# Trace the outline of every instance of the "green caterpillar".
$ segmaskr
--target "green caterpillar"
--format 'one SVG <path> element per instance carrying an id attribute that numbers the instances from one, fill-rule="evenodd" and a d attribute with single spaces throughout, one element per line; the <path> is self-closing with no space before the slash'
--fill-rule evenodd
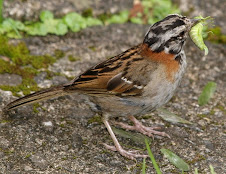
<path id="1" fill-rule="evenodd" d="M 203 18 L 202 16 L 198 16 L 200 17 L 195 17 L 195 19 L 201 19 L 201 21 L 191 28 L 190 32 L 189 33 L 190 36 L 192 40 L 199 49 L 200 47 L 200 50 L 204 50 L 205 51 L 205 55 L 209 54 L 208 53 L 208 49 L 203 40 L 202 34 L 203 30 L 203 24 L 207 22 L 204 21 L 210 18 L 210 17 Z"/>

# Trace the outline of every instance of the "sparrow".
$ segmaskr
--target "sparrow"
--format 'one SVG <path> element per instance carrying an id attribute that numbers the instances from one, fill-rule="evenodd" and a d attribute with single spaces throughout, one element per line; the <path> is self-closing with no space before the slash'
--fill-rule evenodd
<path id="1" fill-rule="evenodd" d="M 96 112 L 101 113 L 104 123 L 113 141 L 114 146 L 104 144 L 106 148 L 118 152 L 123 156 L 133 160 L 138 157 L 146 157 L 147 155 L 138 153 L 137 151 L 128 151 L 123 148 L 118 141 L 108 121 L 115 117 L 128 117 L 134 124 L 133 126 L 122 123 L 116 123 L 128 130 L 135 130 L 149 136 L 157 135 L 170 137 L 166 133 L 158 131 L 156 127 L 146 127 L 139 122 L 136 117 L 146 114 L 167 103 L 172 97 L 181 80 L 186 68 L 186 56 L 183 49 L 190 29 L 200 21 L 197 19 L 192 19 L 176 14 L 172 14 L 157 22 L 151 26 L 146 34 L 142 43 L 129 49 L 118 55 L 104 61 L 92 67 L 74 79 L 69 83 L 39 91 L 20 98 L 8 104 L 3 110 L 7 112 L 18 107 L 51 98 L 64 95 L 68 95 L 72 93 L 81 93 L 88 96 L 92 104 L 96 108 Z"/>

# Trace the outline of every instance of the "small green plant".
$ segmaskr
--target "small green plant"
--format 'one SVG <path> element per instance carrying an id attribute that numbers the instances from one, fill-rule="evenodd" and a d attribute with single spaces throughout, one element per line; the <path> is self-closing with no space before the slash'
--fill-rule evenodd
<path id="1" fill-rule="evenodd" d="M 143 158 L 142 169 L 142 174 L 145 174 L 146 172 L 146 160 L 147 159 Z"/>
<path id="2" fill-rule="evenodd" d="M 180 11 L 178 7 L 174 5 L 173 4 L 171 0 L 160 0 L 162 1 L 156 0 L 143 0 L 140 5 L 143 7 L 143 10 L 138 12 L 137 14 L 132 14 L 132 16 L 130 19 L 131 22 L 139 24 L 152 24 L 160 20 L 169 14 L 180 13 Z"/>
<path id="3" fill-rule="evenodd" d="M 216 171 L 215 173 L 214 169 L 212 165 L 209 165 L 210 170 L 210 174 L 216 174 Z M 198 170 L 199 169 L 195 168 L 194 174 L 198 174 Z"/>
<path id="4" fill-rule="evenodd" d="M 158 165 L 155 159 L 153 154 L 152 153 L 147 139 L 145 139 L 146 149 L 147 147 L 148 153 L 148 154 L 156 171 L 157 174 L 162 174 Z"/>
<path id="5" fill-rule="evenodd" d="M 62 18 L 54 18 L 54 16 L 52 12 L 46 10 L 41 12 L 39 17 L 40 21 L 36 22 L 32 22 L 28 21 L 24 23 L 23 23 L 19 21 L 8 18 L 4 19 L 2 23 L 0 25 L 0 34 L 3 34 L 11 38 L 21 38 L 22 36 L 20 32 L 22 32 L 26 34 L 34 36 L 34 35 L 45 36 L 48 34 L 63 35 L 67 33 L 69 28 L 72 32 L 77 32 L 87 27 L 97 25 L 103 25 L 103 23 L 98 19 L 97 19 L 90 17 L 83 17 L 79 14 L 74 12 L 66 15 Z"/>
<path id="6" fill-rule="evenodd" d="M 208 29 L 209 32 L 213 34 L 208 35 L 207 41 L 208 40 L 212 42 L 226 44 L 226 34 L 223 34 L 221 28 L 220 27 L 216 27 Z"/>
<path id="7" fill-rule="evenodd" d="M 73 32 L 77 32 L 88 27 L 99 25 L 106 25 L 114 23 L 124 23 L 129 22 L 143 24 L 152 24 L 165 17 L 166 15 L 174 13 L 179 13 L 179 9 L 172 4 L 171 0 L 164 0 L 160 1 L 156 0 L 143 0 L 142 4 L 144 8 L 144 11 L 131 18 L 129 16 L 130 11 L 126 10 L 122 11 L 117 14 L 103 14 L 96 18 L 92 16 L 92 10 L 88 10 L 81 15 L 75 12 L 69 13 L 61 18 L 55 18 L 52 12 L 45 10 L 40 13 L 39 17 L 40 21 L 33 22 L 29 21 L 23 22 L 9 18 L 2 19 L 2 4 L 3 0 L 0 0 L 0 35 L 5 35 L 10 38 L 21 38 L 25 35 L 29 35 L 34 36 L 34 35 L 41 36 L 45 36 L 48 34 L 65 35 L 69 30 Z"/>

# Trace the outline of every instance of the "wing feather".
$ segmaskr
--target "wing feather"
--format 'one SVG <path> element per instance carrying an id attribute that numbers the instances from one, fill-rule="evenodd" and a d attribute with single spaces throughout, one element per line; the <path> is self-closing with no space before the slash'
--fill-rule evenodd
<path id="1" fill-rule="evenodd" d="M 154 62 L 151 61 L 144 58 L 140 55 L 140 51 L 142 44 L 134 47 L 128 50 L 117 56 L 111 58 L 93 67 L 84 73 L 79 76 L 78 78 L 74 79 L 72 83 L 66 86 L 65 85 L 65 90 L 71 90 L 78 89 L 91 94 L 97 93 L 110 94 L 116 94 L 124 96 L 131 95 L 139 95 L 142 93 L 143 89 L 147 84 L 150 80 L 150 74 L 142 77 L 142 74 L 147 74 L 145 71 L 150 71 L 147 73 L 150 73 L 155 70 L 156 67 Z M 133 75 L 135 72 L 136 76 Z"/>

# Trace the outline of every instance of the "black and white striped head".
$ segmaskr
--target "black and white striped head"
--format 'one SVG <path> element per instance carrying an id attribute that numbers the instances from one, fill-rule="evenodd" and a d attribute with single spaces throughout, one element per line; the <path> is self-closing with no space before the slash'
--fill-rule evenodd
<path id="1" fill-rule="evenodd" d="M 194 26 L 198 21 L 199 20 L 189 19 L 187 17 L 175 14 L 171 14 L 173 15 L 169 15 L 162 20 L 152 25 L 146 35 L 144 41 L 144 43 L 148 44 L 152 51 L 157 52 L 165 51 L 167 53 L 173 54 L 177 54 L 181 51 L 186 40 L 188 36 L 188 34 L 192 26 Z"/>

